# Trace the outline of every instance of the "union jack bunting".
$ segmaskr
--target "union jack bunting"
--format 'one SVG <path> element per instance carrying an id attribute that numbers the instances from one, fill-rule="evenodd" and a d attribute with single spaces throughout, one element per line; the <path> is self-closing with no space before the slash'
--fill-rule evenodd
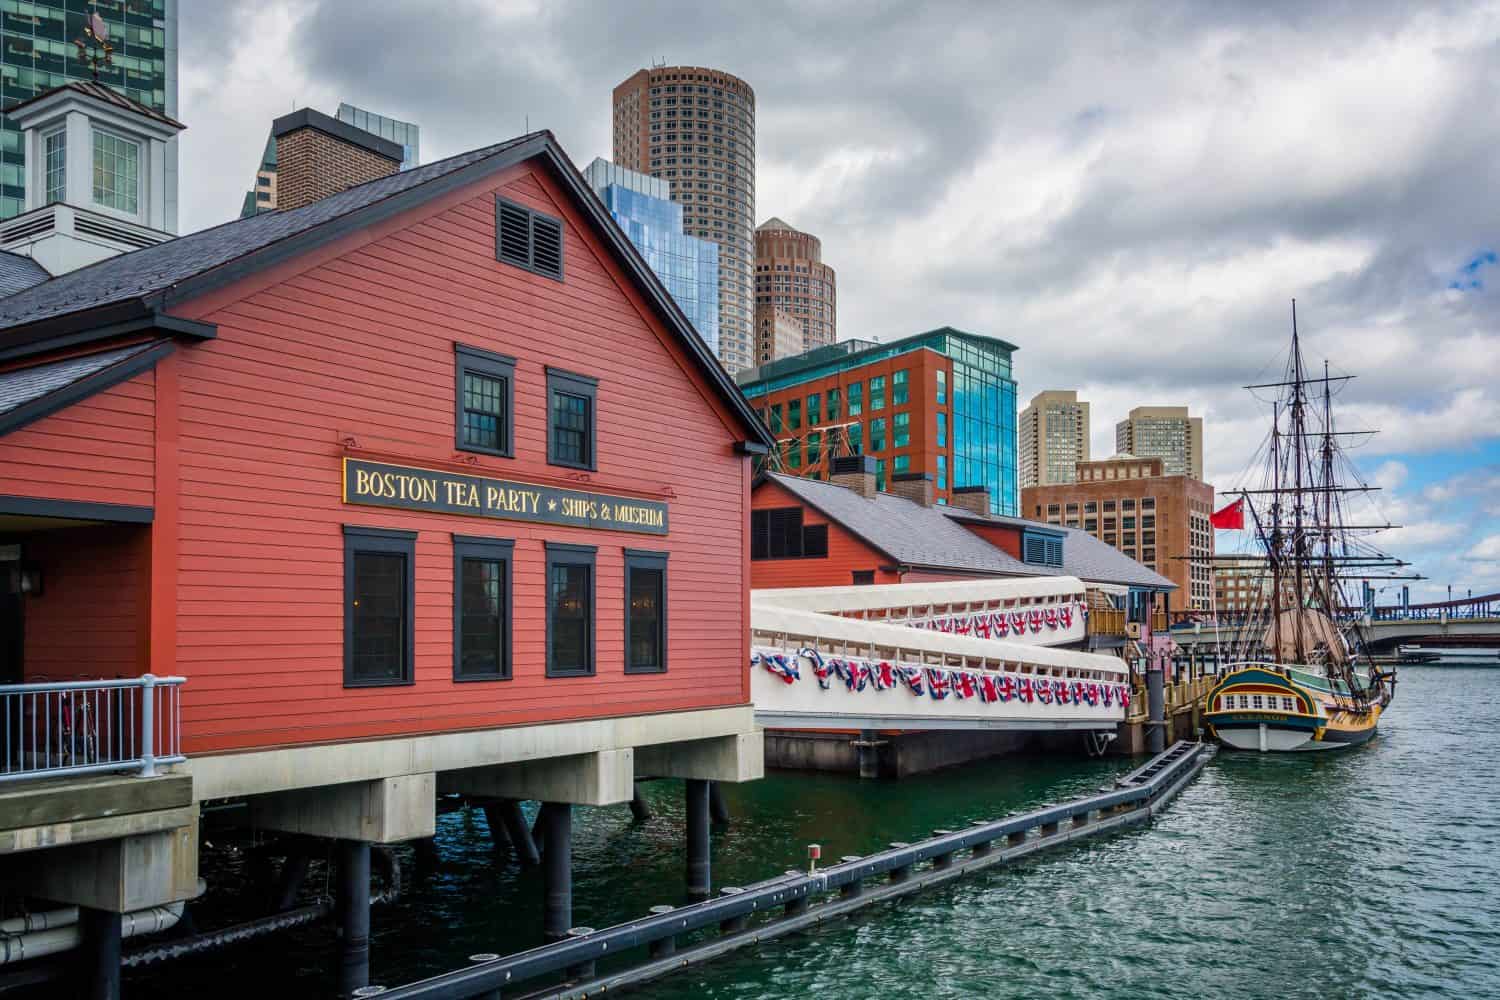
<path id="1" fill-rule="evenodd" d="M 889 690 L 895 687 L 897 680 L 894 668 L 889 662 L 883 661 L 871 667 L 871 679 L 876 690 Z"/>
<path id="2" fill-rule="evenodd" d="M 1119 704 L 1128 711 L 1131 701 L 1131 692 L 1129 686 L 1125 685 L 1121 685 L 1117 688 Z"/>
<path id="3" fill-rule="evenodd" d="M 908 688 L 913 695 L 919 696 L 923 694 L 923 671 L 919 667 L 903 665 L 898 665 L 895 669 L 900 679 Z"/>
<path id="4" fill-rule="evenodd" d="M 1074 704 L 1084 704 L 1086 696 L 1086 685 L 1081 681 L 1074 681 L 1071 686 L 1071 699 Z"/>
<path id="5" fill-rule="evenodd" d="M 1053 689 L 1051 683 L 1044 679 L 1038 678 L 1032 685 L 1037 701 L 1042 704 L 1051 704 L 1053 700 Z M 1023 679 L 1023 683 L 1027 683 Z"/>
<path id="6" fill-rule="evenodd" d="M 785 683 L 790 684 L 800 679 L 800 674 L 796 665 L 789 662 L 787 656 L 777 653 L 754 653 L 752 657 L 752 667 L 757 661 L 765 668 L 782 679 Z"/>
<path id="7" fill-rule="evenodd" d="M 1017 682 L 1017 696 L 1022 702 L 1031 703 L 1035 696 L 1033 685 L 1030 678 L 1022 676 Z"/>
<path id="8" fill-rule="evenodd" d="M 950 674 L 952 691 L 958 700 L 964 700 L 974 697 L 976 693 L 976 680 L 974 675 L 967 671 L 952 671 Z"/>
<path id="9" fill-rule="evenodd" d="M 866 665 L 850 660 L 834 660 L 834 668 L 839 677 L 844 681 L 849 690 L 858 692 L 863 691 L 870 679 L 870 670 Z"/>
<path id="10" fill-rule="evenodd" d="M 1113 702 L 1113 696 L 1114 686 L 1109 684 L 1101 685 L 1102 699 L 1104 707 L 1110 707 Z"/>
<path id="11" fill-rule="evenodd" d="M 935 700 L 945 700 L 951 692 L 951 685 L 949 677 L 945 670 L 930 667 L 925 670 L 929 695 Z"/>
<path id="12" fill-rule="evenodd" d="M 815 649 L 806 647 L 799 651 L 799 657 L 805 657 L 811 660 L 815 677 L 820 687 L 825 690 L 829 689 L 831 685 L 831 680 L 834 670 L 830 661 L 825 661 Z"/>
<path id="13" fill-rule="evenodd" d="M 982 703 L 988 704 L 996 701 L 998 697 L 997 684 L 993 675 L 986 674 L 979 677 L 979 695 Z"/>
<path id="14" fill-rule="evenodd" d="M 1055 630 L 1058 626 L 1060 617 L 1058 608 L 1054 607 L 1048 607 L 1045 611 L 1045 619 L 1047 627 Z"/>
<path id="15" fill-rule="evenodd" d="M 1010 612 L 1010 621 L 1011 631 L 1018 636 L 1022 635 L 1025 631 L 1027 618 L 1026 613 L 1021 611 Z"/>
<path id="16" fill-rule="evenodd" d="M 1100 685 L 1095 682 L 1089 682 L 1086 687 L 1086 696 L 1089 705 L 1094 706 L 1098 705 L 1100 698 Z"/>
<path id="17" fill-rule="evenodd" d="M 1016 685 L 1015 680 L 1010 674 L 1002 674 L 996 683 L 996 689 L 999 699 L 1002 703 L 1007 702 L 1016 696 Z"/>
<path id="18" fill-rule="evenodd" d="M 1028 623 L 1031 630 L 1034 633 L 1040 632 L 1043 626 L 1044 620 L 1044 616 L 1041 610 L 1037 609 L 1028 612 Z"/>
<path id="19" fill-rule="evenodd" d="M 1069 694 L 1069 687 L 1067 682 L 1060 680 L 1053 680 L 1051 684 L 1053 695 L 1057 704 L 1061 705 L 1068 704 L 1070 699 Z"/>
<path id="20" fill-rule="evenodd" d="M 987 639 L 990 638 L 991 630 L 990 618 L 988 614 L 981 614 L 974 619 L 974 634 L 979 637 Z"/>
<path id="21" fill-rule="evenodd" d="M 1010 628 L 1009 620 L 1005 613 L 1001 612 L 996 612 L 993 617 L 993 622 L 992 629 L 996 638 L 1005 638 L 1009 632 Z"/>
<path id="22" fill-rule="evenodd" d="M 1067 605 L 1059 609 L 1059 616 L 1061 627 L 1065 629 L 1071 629 L 1073 621 L 1073 605 Z"/>

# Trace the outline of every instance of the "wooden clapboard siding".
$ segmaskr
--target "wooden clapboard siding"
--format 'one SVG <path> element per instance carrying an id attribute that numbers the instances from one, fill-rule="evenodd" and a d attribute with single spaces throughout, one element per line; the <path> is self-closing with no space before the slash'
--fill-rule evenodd
<path id="1" fill-rule="evenodd" d="M 747 701 L 745 574 L 749 461 L 732 450 L 747 434 L 541 165 L 524 165 L 173 310 L 217 325 L 218 337 L 180 354 L 175 668 L 189 678 L 182 703 L 188 753 L 725 706 Z M 516 357 L 514 459 L 470 455 L 472 474 L 561 482 L 574 471 L 546 464 L 546 365 L 598 378 L 598 470 L 579 489 L 623 491 L 668 499 L 671 533 L 666 537 L 344 505 L 339 472 L 347 444 L 391 462 L 442 467 L 454 461 L 455 342 Z M 402 687 L 346 689 L 343 685 L 343 524 L 416 530 L 415 684 Z M 513 680 L 454 684 L 452 677 L 453 533 L 513 539 Z M 544 540 L 596 545 L 596 675 L 590 678 L 545 678 Z M 668 673 L 626 676 L 623 671 L 623 548 L 668 550 Z M 565 281 L 556 282 L 495 261 L 495 193 L 565 219 Z"/>
<path id="2" fill-rule="evenodd" d="M 41 532 L 25 537 L 26 558 L 43 569 L 43 592 L 24 601 L 24 672 L 26 680 L 65 680 L 131 677 L 144 672 L 146 587 L 149 571 L 149 525 L 106 525 Z"/>
<path id="3" fill-rule="evenodd" d="M 150 507 L 154 502 L 154 447 L 155 373 L 150 370 L 0 437 L 0 494 L 31 498 Z"/>
<path id="4" fill-rule="evenodd" d="M 900 583 L 898 575 L 890 570 L 892 560 L 772 480 L 766 478 L 754 489 L 751 504 L 753 509 L 802 507 L 804 525 L 828 525 L 828 557 L 822 558 L 766 559 L 752 561 L 752 584 L 755 589 L 819 586 L 847 586 L 853 583 L 853 571 L 874 570 L 874 583 Z"/>

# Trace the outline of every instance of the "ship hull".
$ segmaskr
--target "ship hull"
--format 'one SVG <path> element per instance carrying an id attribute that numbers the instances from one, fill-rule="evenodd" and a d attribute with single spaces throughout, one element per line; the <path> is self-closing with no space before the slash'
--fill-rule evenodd
<path id="1" fill-rule="evenodd" d="M 1205 720 L 1213 736 L 1227 748 L 1257 752 L 1321 752 L 1347 748 L 1367 742 L 1375 734 L 1382 709 L 1379 705 L 1356 711 L 1350 699 L 1324 678 L 1306 669 L 1290 669 L 1267 665 L 1248 665 L 1228 672 L 1209 693 Z"/>

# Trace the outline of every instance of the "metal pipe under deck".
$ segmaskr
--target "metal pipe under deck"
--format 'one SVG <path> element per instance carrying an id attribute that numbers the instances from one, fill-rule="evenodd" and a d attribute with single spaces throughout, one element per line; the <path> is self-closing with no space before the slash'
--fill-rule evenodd
<path id="1" fill-rule="evenodd" d="M 551 942 L 567 938 L 572 926 L 572 885 L 571 848 L 572 806 L 567 803 L 544 802 L 538 817 L 545 841 L 542 861 L 544 889 L 544 908 L 543 925 L 544 937 Z"/>
<path id="2" fill-rule="evenodd" d="M 346 997 L 369 983 L 370 893 L 370 844 L 366 841 L 343 840 L 338 845 L 336 912 L 340 936 L 338 975 L 340 995 Z"/>
<path id="3" fill-rule="evenodd" d="M 685 783 L 685 817 L 687 894 L 690 899 L 705 899 L 711 894 L 711 866 L 709 784 L 707 780 L 687 779 Z"/>
<path id="4" fill-rule="evenodd" d="M 1149 820 L 1200 772 L 1214 748 L 1205 744 L 1178 742 L 1146 765 L 1095 795 L 974 826 L 914 844 L 893 844 L 888 850 L 809 873 L 791 872 L 683 908 L 655 907 L 643 918 L 508 956 L 494 958 L 379 994 L 389 1000 L 446 1000 L 522 992 L 530 998 L 586 998 L 648 981 L 731 952 L 810 927 L 865 907 L 947 882 L 1043 849 Z M 519 984 L 624 953 L 633 948 L 645 949 L 648 956 L 625 969 L 600 977 L 537 990 Z M 714 927 L 719 933 L 687 949 L 668 950 L 679 936 Z M 939 857 L 951 860 L 946 869 L 932 866 Z M 865 881 L 879 876 L 885 880 L 872 886 Z M 969 852 L 961 861 L 953 857 L 958 851 Z"/>

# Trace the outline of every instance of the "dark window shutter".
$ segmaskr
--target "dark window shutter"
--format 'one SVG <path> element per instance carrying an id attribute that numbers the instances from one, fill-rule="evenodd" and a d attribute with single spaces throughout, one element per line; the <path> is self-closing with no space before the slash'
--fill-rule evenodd
<path id="1" fill-rule="evenodd" d="M 497 211 L 497 255 L 501 261 L 525 268 L 531 268 L 530 212 L 520 206 L 500 200 Z"/>
<path id="2" fill-rule="evenodd" d="M 825 523 L 821 525 L 808 525 L 803 528 L 803 556 L 808 557 L 825 558 L 828 554 L 828 527 Z"/>
<path id="3" fill-rule="evenodd" d="M 802 508 L 787 508 L 769 511 L 769 558 L 797 558 L 802 556 Z"/>
<path id="4" fill-rule="evenodd" d="M 1033 564 L 1042 564 L 1046 562 L 1046 548 L 1044 539 L 1037 536 L 1027 536 L 1025 540 L 1024 561 Z"/>
<path id="5" fill-rule="evenodd" d="M 768 558 L 769 538 L 769 512 L 765 510 L 757 510 L 752 512 L 751 523 L 751 559 L 756 560 L 763 560 Z"/>
<path id="6" fill-rule="evenodd" d="M 562 226 L 560 221 L 545 216 L 532 214 L 532 265 L 534 270 L 540 274 L 561 280 L 563 273 L 563 257 Z"/>

